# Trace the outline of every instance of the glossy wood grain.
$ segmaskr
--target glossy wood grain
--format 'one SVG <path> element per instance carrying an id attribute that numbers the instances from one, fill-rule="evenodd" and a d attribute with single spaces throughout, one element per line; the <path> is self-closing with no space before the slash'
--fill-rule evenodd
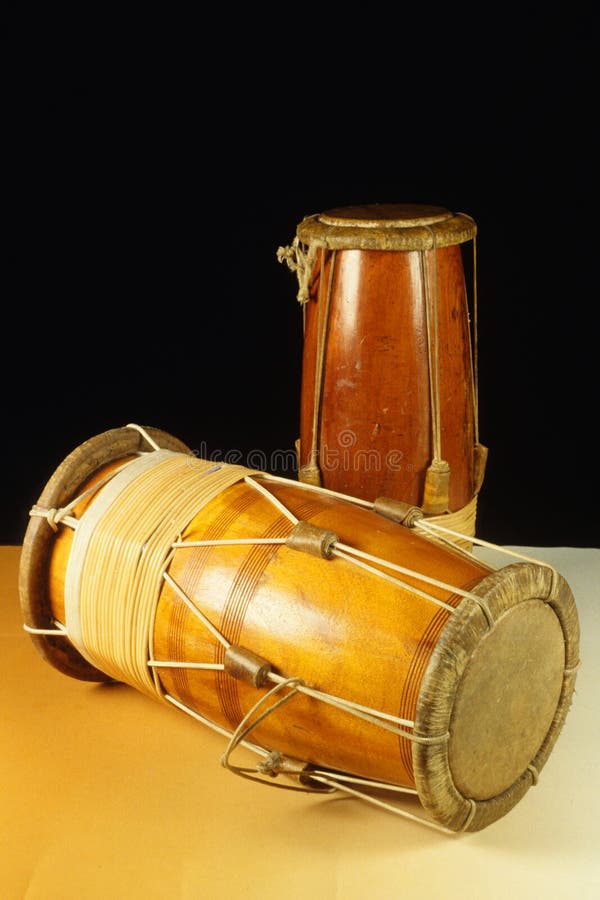
<path id="1" fill-rule="evenodd" d="M 433 457 L 426 297 L 423 290 L 420 251 L 320 250 L 313 274 L 309 301 L 306 305 L 301 397 L 300 466 L 308 464 L 313 440 L 316 359 L 320 325 L 331 268 L 334 263 L 318 432 L 319 462 L 324 487 L 370 500 L 384 494 L 419 505 L 422 501 L 425 473 Z M 437 266 L 438 338 L 442 458 L 450 464 L 450 512 L 464 507 L 474 495 L 474 415 L 468 310 L 460 245 L 437 248 L 434 266 L 433 251 L 426 252 L 430 277 L 430 296 L 434 296 L 433 271 Z"/>
<path id="2" fill-rule="evenodd" d="M 420 680 L 450 613 L 413 593 L 411 584 L 456 607 L 461 598 L 449 590 L 427 586 L 417 579 L 405 578 L 405 589 L 341 559 L 326 560 L 282 545 L 177 548 L 169 565 L 169 574 L 230 643 L 245 647 L 269 661 L 277 674 L 302 678 L 307 685 L 395 716 L 414 718 Z M 299 695 L 268 718 L 252 734 L 251 740 L 305 761 L 409 785 L 413 784 L 411 743 L 407 740 L 314 699 Z M 485 566 L 452 549 L 441 546 L 370 511 L 317 491 L 309 491 L 293 481 L 283 484 L 263 479 L 263 484 L 299 518 L 336 532 L 340 541 L 458 587 L 472 586 L 490 571 Z M 184 532 L 183 539 L 194 540 L 289 536 L 292 526 L 288 518 L 251 485 L 241 482 L 223 491 L 196 515 Z M 264 692 L 221 672 L 164 667 L 157 669 L 162 691 L 231 732 Z M 160 593 L 150 653 L 157 660 L 223 662 L 224 647 L 166 583 Z M 63 525 L 57 534 L 50 566 L 51 593 L 54 616 L 62 622 L 64 614 L 64 583 L 73 533 Z M 107 470 L 101 469 L 93 479 L 103 476 Z"/>

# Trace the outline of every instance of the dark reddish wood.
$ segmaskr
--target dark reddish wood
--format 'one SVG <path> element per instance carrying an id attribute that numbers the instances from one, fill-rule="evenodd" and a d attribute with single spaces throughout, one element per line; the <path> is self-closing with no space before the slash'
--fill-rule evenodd
<path id="1" fill-rule="evenodd" d="M 422 501 L 425 473 L 433 456 L 426 309 L 420 266 L 420 251 L 355 250 L 336 250 L 324 370 L 319 439 L 319 463 L 324 487 L 370 500 L 384 494 L 419 505 Z M 451 245 L 437 249 L 441 431 L 441 455 L 450 465 L 450 511 L 465 507 L 473 497 L 474 413 L 467 301 L 460 245 Z M 319 307 L 323 304 L 333 252 L 319 251 L 306 312 L 301 397 L 300 466 L 308 464 L 311 450 Z M 321 252 L 325 253 L 322 293 L 319 300 Z"/>

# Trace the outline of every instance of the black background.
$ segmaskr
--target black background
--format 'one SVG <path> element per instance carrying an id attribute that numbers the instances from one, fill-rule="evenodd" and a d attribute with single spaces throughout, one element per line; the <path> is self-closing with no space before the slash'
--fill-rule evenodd
<path id="1" fill-rule="evenodd" d="M 0 543 L 21 543 L 30 507 L 57 466 L 74 447 L 100 431 L 133 422 L 165 428 L 200 453 L 291 450 L 298 434 L 302 332 L 295 277 L 276 258 L 277 247 L 291 243 L 302 217 L 334 207 L 373 202 L 430 203 L 472 215 L 478 225 L 480 436 L 491 452 L 477 517 L 480 536 L 499 544 L 597 546 L 597 253 L 595 35 L 594 13 L 529 11 L 523 6 L 502 18 L 423 8 L 409 19 L 397 8 L 393 21 L 380 8 L 325 17 L 313 9 L 283 24 L 275 14 L 236 11 L 208 22 L 13 22 L 9 32 L 4 141 L 10 162 L 6 166 L 2 366 L 4 425 Z"/>

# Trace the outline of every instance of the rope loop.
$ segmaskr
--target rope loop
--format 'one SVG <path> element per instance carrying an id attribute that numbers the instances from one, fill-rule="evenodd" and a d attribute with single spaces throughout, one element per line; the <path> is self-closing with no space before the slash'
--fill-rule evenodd
<path id="1" fill-rule="evenodd" d="M 463 832 L 467 831 L 475 815 L 477 808 L 476 802 L 472 799 L 468 799 L 469 809 L 466 819 L 461 828 L 460 831 Z"/>
<path id="2" fill-rule="evenodd" d="M 221 759 L 221 765 L 237 773 L 238 767 L 230 765 L 229 758 L 237 746 L 248 737 L 253 730 L 266 718 L 282 705 L 292 699 L 297 693 L 300 685 L 305 684 L 301 678 L 289 678 L 281 681 L 263 695 L 251 708 L 242 719 L 232 735 L 229 743 Z M 278 699 L 270 706 L 257 715 L 262 708 L 277 694 L 286 688 L 290 688 L 289 692 Z M 254 716 L 258 716 L 253 721 Z"/>
<path id="3" fill-rule="evenodd" d="M 309 282 L 316 255 L 316 247 L 312 245 L 309 247 L 307 252 L 304 251 L 297 235 L 293 241 L 291 246 L 283 247 L 279 247 L 277 253 L 277 258 L 280 263 L 285 263 L 291 271 L 296 273 L 299 288 L 297 296 L 298 302 L 303 306 L 310 300 Z"/>
<path id="4" fill-rule="evenodd" d="M 32 517 L 36 517 L 45 518 L 48 523 L 54 532 L 58 531 L 59 518 L 58 517 L 61 511 L 56 508 L 45 509 L 36 505 L 34 505 L 28 514 Z"/>
<path id="5" fill-rule="evenodd" d="M 54 532 L 57 532 L 60 524 L 65 524 L 75 528 L 77 521 L 74 517 L 70 516 L 68 507 L 62 508 L 43 508 L 36 504 L 29 511 L 29 517 L 45 518 L 48 523 Z"/>

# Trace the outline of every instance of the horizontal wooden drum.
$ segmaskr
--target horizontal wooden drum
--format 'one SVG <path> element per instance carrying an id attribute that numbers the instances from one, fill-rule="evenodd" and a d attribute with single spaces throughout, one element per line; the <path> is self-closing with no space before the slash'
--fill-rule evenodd
<path id="1" fill-rule="evenodd" d="M 548 565 L 524 560 L 493 571 L 471 553 L 427 536 L 435 527 L 413 509 L 404 526 L 380 513 L 372 504 L 289 479 L 196 458 L 181 442 L 158 429 L 133 425 L 102 433 L 73 450 L 54 473 L 32 510 L 21 556 L 20 593 L 25 626 L 41 655 L 60 671 L 79 679 L 123 682 L 219 731 L 227 740 L 223 763 L 237 774 L 303 791 L 344 791 L 445 831 L 480 830 L 508 812 L 538 778 L 562 727 L 573 693 L 578 657 L 578 617 L 572 593 L 563 578 Z M 416 813 L 380 798 L 382 791 L 407 793 Z M 245 749 L 257 767 L 237 764 Z"/>
<path id="2" fill-rule="evenodd" d="M 472 244 L 475 261 L 476 224 L 470 216 L 427 205 L 376 204 L 331 210 L 302 220 L 292 246 L 279 248 L 278 257 L 297 273 L 304 320 L 299 452 L 299 479 L 371 501 L 383 495 L 421 506 L 426 516 L 451 516 L 449 526 L 474 535 L 477 497 L 483 480 L 487 451 L 479 442 L 477 401 L 476 282 L 474 266 L 469 304 L 461 245 Z"/>

